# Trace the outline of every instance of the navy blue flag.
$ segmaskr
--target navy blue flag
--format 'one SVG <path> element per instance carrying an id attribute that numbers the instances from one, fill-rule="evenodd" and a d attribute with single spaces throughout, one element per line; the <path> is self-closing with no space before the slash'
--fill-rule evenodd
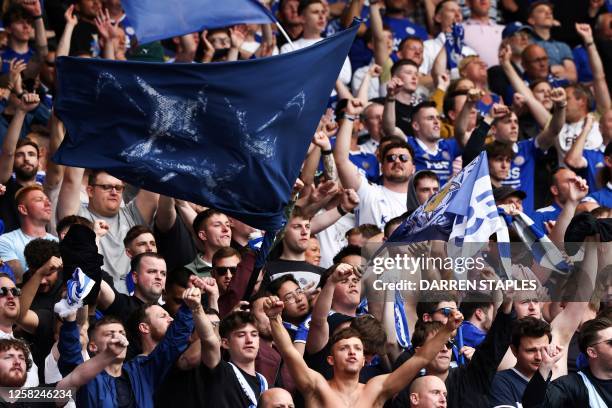
<path id="1" fill-rule="evenodd" d="M 355 35 L 358 25 L 301 50 L 264 59 L 210 64 L 163 64 L 68 58 L 60 58 L 57 65 L 58 85 L 55 112 L 67 127 L 67 134 L 54 159 L 58 164 L 104 170 L 127 182 L 161 194 L 213 207 L 254 227 L 270 231 L 282 226 L 283 213 L 311 140 Z"/>
<path id="2" fill-rule="evenodd" d="M 274 15 L 257 0 L 121 0 L 122 5 L 125 12 L 136 33 L 139 43 L 143 44 L 158 40 L 169 38 L 207 29 L 225 27 L 245 23 L 269 23 L 275 21 Z"/>

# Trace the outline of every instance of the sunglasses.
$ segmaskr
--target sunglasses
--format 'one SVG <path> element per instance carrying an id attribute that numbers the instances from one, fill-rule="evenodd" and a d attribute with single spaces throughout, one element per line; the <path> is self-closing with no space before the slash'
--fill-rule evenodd
<path id="1" fill-rule="evenodd" d="M 227 274 L 229 270 L 229 272 L 233 275 L 236 275 L 237 269 L 237 267 L 214 267 L 213 269 L 218 276 L 223 276 Z"/>
<path id="2" fill-rule="evenodd" d="M 410 158 L 408 154 L 391 154 L 384 157 L 387 163 L 393 163 L 398 159 L 403 163 L 409 162 Z"/>
<path id="3" fill-rule="evenodd" d="M 18 297 L 21 295 L 21 291 L 19 288 L 15 287 L 7 288 L 9 287 L 0 287 L 0 297 L 3 297 L 8 296 L 9 292 L 14 297 Z"/>
<path id="4" fill-rule="evenodd" d="M 450 340 L 445 344 L 448 350 L 452 350 L 455 346 L 455 342 L 454 344 L 453 340 Z"/>
<path id="5" fill-rule="evenodd" d="M 448 307 L 443 307 L 445 308 L 441 308 L 434 311 L 433 313 L 439 312 L 443 314 L 444 316 L 449 317 L 452 312 L 452 311 L 456 310 L 456 308 Z"/>

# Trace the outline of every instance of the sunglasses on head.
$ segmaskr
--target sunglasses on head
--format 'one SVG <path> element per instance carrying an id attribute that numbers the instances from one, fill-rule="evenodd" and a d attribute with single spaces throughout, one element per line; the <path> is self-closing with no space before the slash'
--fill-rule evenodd
<path id="1" fill-rule="evenodd" d="M 20 296 L 21 292 L 21 290 L 19 288 L 15 287 L 7 288 L 9 287 L 0 287 L 0 297 L 3 297 L 8 296 L 9 292 L 10 294 L 11 292 L 12 296 L 16 297 Z"/>
<path id="2" fill-rule="evenodd" d="M 444 316 L 448 317 L 455 309 L 456 308 L 448 307 L 443 307 L 445 308 L 441 308 L 434 311 L 433 313 L 439 312 L 443 314 Z"/>
<path id="3" fill-rule="evenodd" d="M 388 163 L 392 163 L 394 162 L 398 159 L 403 163 L 409 162 L 410 158 L 408 154 L 390 154 L 386 156 L 385 155 L 385 159 Z"/>
<path id="4" fill-rule="evenodd" d="M 214 267 L 213 269 L 217 275 L 222 276 L 226 275 L 229 272 L 227 271 L 231 272 L 232 275 L 235 275 L 237 271 L 237 267 Z"/>

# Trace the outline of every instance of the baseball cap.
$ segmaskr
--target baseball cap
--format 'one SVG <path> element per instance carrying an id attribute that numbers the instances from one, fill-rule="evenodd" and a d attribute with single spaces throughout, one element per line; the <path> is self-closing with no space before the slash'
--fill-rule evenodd
<path id="1" fill-rule="evenodd" d="M 525 25 L 518 21 L 510 23 L 503 29 L 502 33 L 502 38 L 505 39 L 511 36 L 520 31 L 527 31 L 530 33 L 534 32 L 533 31 L 532 29 L 529 25 Z"/>
<path id="2" fill-rule="evenodd" d="M 511 196 L 516 196 L 522 200 L 526 198 L 526 193 L 520 190 L 517 190 L 509 186 L 504 186 L 493 189 L 493 193 L 494 199 L 497 202 Z"/>

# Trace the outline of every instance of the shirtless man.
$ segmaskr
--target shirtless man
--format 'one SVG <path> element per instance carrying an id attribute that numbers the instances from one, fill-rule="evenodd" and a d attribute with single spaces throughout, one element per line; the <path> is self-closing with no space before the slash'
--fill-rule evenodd
<path id="1" fill-rule="evenodd" d="M 292 344 L 291 340 L 283 325 L 281 315 L 284 304 L 278 297 L 272 296 L 265 300 L 264 309 L 270 320 L 273 338 L 296 383 L 306 402 L 306 407 L 340 407 L 361 408 L 382 407 L 387 400 L 407 386 L 415 377 L 437 354 L 464 319 L 460 311 L 453 311 L 448 321 L 429 343 L 418 349 L 415 355 L 390 374 L 376 376 L 365 384 L 359 383 L 359 373 L 365 362 L 363 345 L 358 333 L 350 328 L 342 329 L 333 336 L 331 354 L 327 361 L 332 365 L 334 374 L 331 380 L 327 381 L 321 374 L 309 368 Z M 351 271 L 347 267 L 347 275 Z"/>

